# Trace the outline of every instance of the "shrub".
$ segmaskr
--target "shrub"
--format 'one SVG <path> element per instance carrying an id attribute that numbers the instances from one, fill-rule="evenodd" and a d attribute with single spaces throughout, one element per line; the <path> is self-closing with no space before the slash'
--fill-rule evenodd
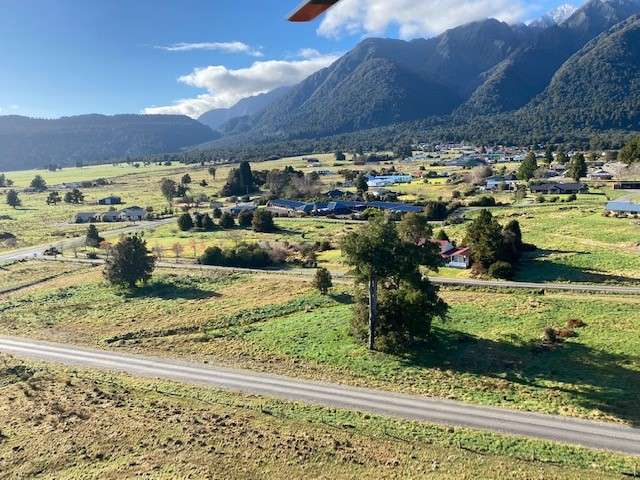
<path id="1" fill-rule="evenodd" d="M 566 328 L 572 329 L 585 327 L 586 323 L 579 319 L 569 319 L 566 324 Z"/>
<path id="2" fill-rule="evenodd" d="M 545 203 L 546 201 L 545 197 L 542 195 L 538 195 L 536 198 L 536 202 L 539 203 Z"/>
<path id="3" fill-rule="evenodd" d="M 577 198 L 576 194 L 572 194 L 567 197 L 566 202 L 573 202 L 577 200 Z"/>
<path id="4" fill-rule="evenodd" d="M 491 207 L 496 206 L 496 201 L 494 197 L 492 196 L 483 196 L 478 199 L 473 201 L 471 201 L 467 204 L 472 207 Z"/>
<path id="5" fill-rule="evenodd" d="M 543 331 L 543 341 L 546 343 L 556 343 L 558 339 L 556 330 L 552 327 L 545 327 Z"/>
<path id="6" fill-rule="evenodd" d="M 235 247 L 223 250 L 218 247 L 208 247 L 198 260 L 199 264 L 243 268 L 263 268 L 274 265 L 268 250 L 256 244 L 250 244 L 242 243 Z"/>
<path id="7" fill-rule="evenodd" d="M 193 220 L 190 214 L 188 213 L 184 213 L 178 217 L 177 223 L 180 230 L 183 231 L 187 231 L 191 230 L 194 226 Z"/>
<path id="8" fill-rule="evenodd" d="M 253 219 L 254 215 L 253 212 L 247 210 L 243 210 L 238 216 L 238 225 L 243 228 L 248 228 L 252 226 Z"/>
<path id="9" fill-rule="evenodd" d="M 217 207 L 213 209 L 213 216 L 216 220 L 217 219 L 221 218 L 222 214 L 222 210 L 219 208 Z"/>
<path id="10" fill-rule="evenodd" d="M 554 196 L 550 197 L 548 201 L 551 203 L 554 203 L 558 202 L 559 198 L 558 196 Z"/>
<path id="11" fill-rule="evenodd" d="M 322 295 L 326 295 L 332 286 L 332 277 L 330 272 L 325 268 L 318 268 L 315 275 L 314 280 L 314 286 L 319 290 Z"/>
<path id="12" fill-rule="evenodd" d="M 216 226 L 209 214 L 204 214 L 202 221 L 202 226 L 203 230 L 207 231 L 211 231 L 215 230 Z"/>
<path id="13" fill-rule="evenodd" d="M 230 213 L 226 212 L 220 217 L 219 224 L 223 229 L 230 229 L 234 227 L 235 225 L 235 219 Z"/>
<path id="14" fill-rule="evenodd" d="M 498 261 L 489 266 L 488 273 L 491 277 L 503 279 L 512 279 L 514 275 L 514 271 L 513 267 L 510 263 L 503 261 Z"/>
<path id="15" fill-rule="evenodd" d="M 263 209 L 258 209 L 254 214 L 252 223 L 254 231 L 259 232 L 266 233 L 275 231 L 276 228 L 273 219 L 273 217 L 270 211 Z"/>

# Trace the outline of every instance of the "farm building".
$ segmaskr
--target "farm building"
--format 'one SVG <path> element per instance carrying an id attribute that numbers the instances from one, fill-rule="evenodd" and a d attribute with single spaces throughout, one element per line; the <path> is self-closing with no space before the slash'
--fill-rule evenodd
<path id="1" fill-rule="evenodd" d="M 585 184 L 579 183 L 541 183 L 539 184 L 535 184 L 530 186 L 530 191 L 533 193 L 556 194 L 574 194 L 586 191 L 588 188 Z"/>
<path id="2" fill-rule="evenodd" d="M 374 176 L 368 177 L 367 184 L 370 187 L 383 187 L 400 183 L 410 183 L 414 178 L 410 175 L 386 175 L 382 176 Z"/>
<path id="3" fill-rule="evenodd" d="M 75 223 L 87 223 L 94 222 L 96 219 L 96 213 L 94 212 L 77 212 L 71 220 Z"/>
<path id="4" fill-rule="evenodd" d="M 98 200 L 98 204 L 101 205 L 118 205 L 122 203 L 122 201 L 121 197 L 112 195 Z"/>
<path id="5" fill-rule="evenodd" d="M 625 189 L 640 190 L 640 181 L 621 181 L 614 184 L 614 189 Z"/>
<path id="6" fill-rule="evenodd" d="M 617 201 L 611 201 L 607 203 L 606 207 L 606 211 L 610 213 L 617 214 L 640 214 L 640 204 L 634 202 L 628 201 L 624 201 L 621 200 Z"/>
<path id="7" fill-rule="evenodd" d="M 235 205 L 223 208 L 223 212 L 228 213 L 235 217 L 237 217 L 241 213 L 246 211 L 253 212 L 257 209 L 257 205 L 253 202 L 241 202 L 235 204 Z"/>

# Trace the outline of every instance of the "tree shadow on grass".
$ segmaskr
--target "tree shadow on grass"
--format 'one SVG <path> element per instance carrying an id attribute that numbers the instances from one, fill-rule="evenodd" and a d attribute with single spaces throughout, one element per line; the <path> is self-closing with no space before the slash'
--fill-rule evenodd
<path id="1" fill-rule="evenodd" d="M 512 337 L 511 341 L 498 341 L 480 338 L 462 332 L 435 329 L 432 341 L 427 345 L 405 353 L 402 358 L 406 366 L 446 369 L 488 377 L 504 379 L 511 382 L 535 388 L 550 389 L 566 393 L 576 400 L 576 404 L 586 409 L 595 409 L 640 426 L 640 374 L 626 365 L 640 364 L 640 357 L 627 355 L 615 354 L 592 348 L 574 341 L 567 341 L 551 347 L 544 347 L 537 341 L 524 342 Z M 544 386 L 542 382 L 554 382 L 556 386 Z"/>
<path id="2" fill-rule="evenodd" d="M 519 267 L 516 280 L 521 281 L 551 282 L 558 281 L 593 283 L 640 283 L 640 279 L 621 275 L 614 275 L 597 270 L 577 267 L 558 262 L 550 257 L 555 254 L 588 255 L 588 252 L 549 250 L 540 249 L 523 257 L 521 265 Z"/>
<path id="3" fill-rule="evenodd" d="M 175 300 L 179 299 L 188 300 L 203 300 L 221 296 L 218 293 L 208 290 L 203 289 L 195 285 L 189 284 L 183 284 L 173 281 L 155 280 L 135 290 L 127 290 L 124 295 L 128 298 L 155 298 L 165 300 Z"/>
<path id="4" fill-rule="evenodd" d="M 345 293 L 332 293 L 328 295 L 330 296 L 330 298 L 336 302 L 341 304 L 348 305 L 353 304 L 353 296 Z"/>

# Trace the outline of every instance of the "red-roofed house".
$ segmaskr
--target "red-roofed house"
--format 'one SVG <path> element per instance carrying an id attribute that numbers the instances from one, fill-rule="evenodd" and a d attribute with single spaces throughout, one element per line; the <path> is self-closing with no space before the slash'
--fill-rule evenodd
<path id="1" fill-rule="evenodd" d="M 440 247 L 440 253 L 445 262 L 445 266 L 455 268 L 460 268 L 465 269 L 470 268 L 471 264 L 470 247 L 458 247 L 446 240 L 437 240 Z"/>

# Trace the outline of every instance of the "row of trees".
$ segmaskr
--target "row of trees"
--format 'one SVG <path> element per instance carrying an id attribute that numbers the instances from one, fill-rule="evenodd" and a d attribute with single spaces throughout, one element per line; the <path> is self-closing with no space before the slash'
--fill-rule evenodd
<path id="1" fill-rule="evenodd" d="M 186 212 L 179 216 L 177 222 L 178 226 L 181 231 L 188 231 L 195 229 L 202 231 L 213 231 L 218 228 L 225 229 L 233 229 L 236 225 L 236 219 L 228 212 L 221 213 L 218 208 L 214 212 L 214 217 L 218 219 L 217 225 L 207 213 L 203 214 L 196 212 L 193 216 Z M 242 228 L 253 228 L 254 232 L 267 233 L 275 231 L 277 227 L 274 222 L 272 214 L 268 210 L 260 209 L 253 212 L 247 210 L 243 211 L 238 215 L 237 222 L 238 226 Z"/>

